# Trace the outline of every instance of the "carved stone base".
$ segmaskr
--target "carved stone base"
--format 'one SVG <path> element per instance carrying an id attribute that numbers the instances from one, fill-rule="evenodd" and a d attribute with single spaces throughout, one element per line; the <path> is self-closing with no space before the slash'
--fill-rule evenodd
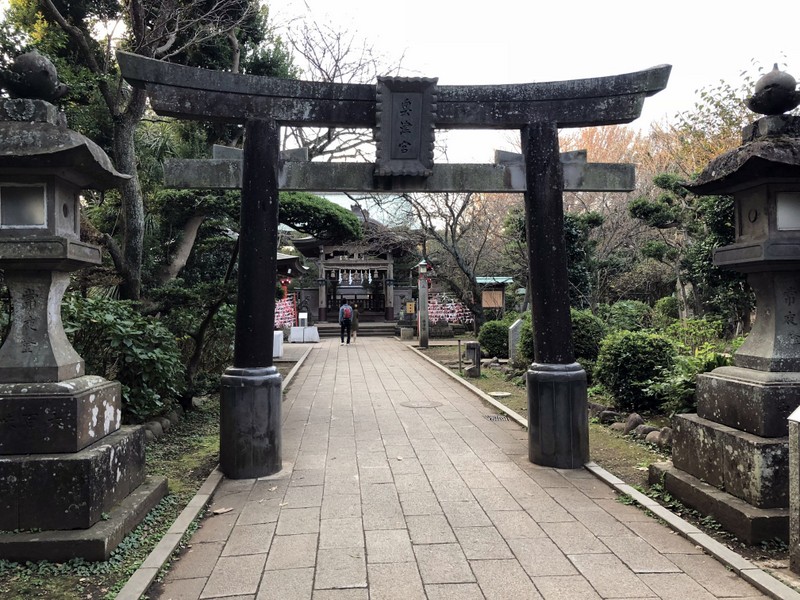
<path id="1" fill-rule="evenodd" d="M 122 428 L 77 453 L 58 454 L 13 455 L 0 457 L 0 530 L 34 529 L 49 530 L 84 529 L 91 527 L 144 480 L 145 435 L 142 426 Z"/>
<path id="2" fill-rule="evenodd" d="M 0 384 L 0 455 L 25 454 L 40 454 L 77 452 L 119 429 L 121 422 L 121 394 L 120 383 L 95 376 L 85 376 L 56 383 Z"/>
<path id="3" fill-rule="evenodd" d="M 0 558 L 16 561 L 34 561 L 47 560 L 53 562 L 65 562 L 74 558 L 81 558 L 88 561 L 103 561 L 108 559 L 113 551 L 127 534 L 134 530 L 147 514 L 168 493 L 167 480 L 163 477 L 148 477 L 140 486 L 111 509 L 107 516 L 88 529 L 62 530 L 48 530 L 32 532 L 6 533 L 0 534 Z"/>
<path id="4" fill-rule="evenodd" d="M 789 523 L 789 508 L 759 509 L 698 479 L 687 473 L 676 468 L 670 462 L 650 464 L 649 477 L 650 484 L 661 483 L 667 491 L 680 500 L 683 504 L 715 519 L 725 529 L 747 543 L 752 545 L 771 540 L 778 539 L 788 541 Z"/>
<path id="5" fill-rule="evenodd" d="M 675 421 L 672 458 L 675 468 L 682 470 L 758 508 L 782 508 L 788 506 L 789 455 L 788 438 L 764 438 L 704 419 L 695 414 L 677 415 Z"/>
<path id="6" fill-rule="evenodd" d="M 697 414 L 704 418 L 757 435 L 767 437 L 781 437 L 787 435 L 787 417 L 800 403 L 800 372 L 771 372 L 731 366 L 718 368 L 709 373 L 699 375 L 697 382 Z"/>

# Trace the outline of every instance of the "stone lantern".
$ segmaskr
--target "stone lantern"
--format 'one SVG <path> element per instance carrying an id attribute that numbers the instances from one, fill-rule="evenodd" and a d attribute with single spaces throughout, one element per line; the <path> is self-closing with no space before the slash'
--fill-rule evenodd
<path id="1" fill-rule="evenodd" d="M 166 492 L 164 480 L 144 482 L 144 437 L 142 427 L 121 427 L 121 384 L 86 374 L 84 362 L 67 339 L 61 319 L 61 302 L 72 271 L 101 262 L 100 248 L 80 241 L 80 192 L 88 188 L 103 190 L 123 183 L 129 176 L 117 173 L 104 151 L 82 135 L 67 128 L 64 116 L 47 100 L 64 91 L 50 62 L 42 56 L 32 52 L 18 58 L 11 70 L 3 73 L 4 87 L 12 97 L 0 100 L 0 268 L 10 292 L 12 309 L 10 330 L 0 350 L 0 531 L 42 530 L 46 533 L 0 534 L 0 558 L 62 560 L 78 556 L 92 560 L 105 559 L 134 523 L 130 511 L 136 509 L 140 518 Z M 39 86 L 24 83 L 39 76 Z M 111 513 L 113 524 L 100 520 Z M 87 530 L 83 536 L 67 530 Z"/>
<path id="2" fill-rule="evenodd" d="M 750 543 L 788 536 L 788 416 L 800 403 L 800 117 L 782 113 L 799 105 L 800 97 L 794 78 L 776 68 L 757 82 L 755 93 L 747 102 L 750 109 L 766 115 L 743 129 L 742 146 L 716 158 L 687 188 L 698 195 L 732 194 L 735 208 L 735 242 L 714 252 L 715 265 L 746 274 L 756 297 L 757 314 L 752 331 L 733 358 L 734 366 L 723 367 L 697 377 L 697 414 L 681 415 L 676 418 L 672 466 L 661 466 L 656 469 L 669 491 L 685 503 L 715 517 L 726 528 Z"/>

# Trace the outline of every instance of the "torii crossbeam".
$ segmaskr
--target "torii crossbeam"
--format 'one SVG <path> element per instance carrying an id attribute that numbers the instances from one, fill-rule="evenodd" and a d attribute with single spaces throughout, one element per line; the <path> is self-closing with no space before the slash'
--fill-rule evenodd
<path id="1" fill-rule="evenodd" d="M 640 116 L 645 98 L 665 89 L 672 68 L 668 65 L 622 75 L 555 82 L 478 86 L 438 86 L 435 78 L 378 78 L 377 85 L 335 84 L 249 76 L 174 65 L 119 51 L 117 57 L 124 79 L 146 90 L 152 107 L 159 114 L 191 119 L 245 123 L 245 140 L 240 180 L 242 189 L 239 273 L 234 364 L 222 377 L 220 460 L 223 473 L 232 479 L 267 476 L 280 470 L 280 377 L 272 363 L 273 303 L 263 301 L 274 296 L 279 187 L 292 184 L 295 169 L 322 171 L 322 166 L 282 164 L 279 152 L 279 126 L 322 126 L 375 129 L 376 165 L 358 166 L 361 186 L 386 190 L 425 191 L 451 184 L 466 192 L 492 181 L 492 173 L 459 182 L 451 166 L 433 165 L 433 141 L 435 129 L 516 129 L 521 131 L 522 156 L 511 164 L 490 167 L 508 174 L 511 189 L 524 190 L 532 293 L 535 356 L 528 372 L 529 458 L 533 463 L 562 468 L 580 468 L 589 460 L 586 373 L 575 361 L 571 332 L 562 199 L 566 174 L 558 146 L 558 129 L 629 123 Z M 333 178 L 317 188 L 321 193 L 337 186 Z"/>

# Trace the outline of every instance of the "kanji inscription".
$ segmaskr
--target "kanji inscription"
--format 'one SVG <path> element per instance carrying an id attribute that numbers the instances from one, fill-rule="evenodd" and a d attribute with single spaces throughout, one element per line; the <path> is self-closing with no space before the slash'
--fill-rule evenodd
<path id="1" fill-rule="evenodd" d="M 378 78 L 376 143 L 377 144 L 375 176 L 430 176 L 433 171 L 433 151 L 436 98 L 436 78 L 391 78 Z"/>

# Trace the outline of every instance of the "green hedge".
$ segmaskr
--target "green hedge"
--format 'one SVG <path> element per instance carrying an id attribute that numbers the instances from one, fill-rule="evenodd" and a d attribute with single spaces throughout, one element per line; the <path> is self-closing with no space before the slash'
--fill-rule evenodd
<path id="1" fill-rule="evenodd" d="M 140 422 L 161 413 L 172 404 L 180 392 L 184 378 L 179 348 L 173 335 L 155 318 L 142 316 L 131 302 L 100 298 L 83 298 L 75 294 L 67 294 L 62 305 L 62 316 L 65 330 L 75 349 L 86 362 L 86 372 L 120 382 L 122 386 L 123 415 L 126 422 Z"/>
<path id="2" fill-rule="evenodd" d="M 638 331 L 623 331 L 612 332 L 603 340 L 595 367 L 594 377 L 597 382 L 603 385 L 614 395 L 618 409 L 626 411 L 650 411 L 658 409 L 662 399 L 647 393 L 649 386 L 663 374 L 671 372 L 676 358 L 676 352 L 673 345 L 668 339 L 661 335 Z"/>
<path id="3" fill-rule="evenodd" d="M 509 354 L 508 343 L 508 332 L 509 326 L 502 321 L 488 321 L 482 325 L 478 335 L 478 340 L 481 346 L 482 353 L 491 357 L 508 358 Z"/>

